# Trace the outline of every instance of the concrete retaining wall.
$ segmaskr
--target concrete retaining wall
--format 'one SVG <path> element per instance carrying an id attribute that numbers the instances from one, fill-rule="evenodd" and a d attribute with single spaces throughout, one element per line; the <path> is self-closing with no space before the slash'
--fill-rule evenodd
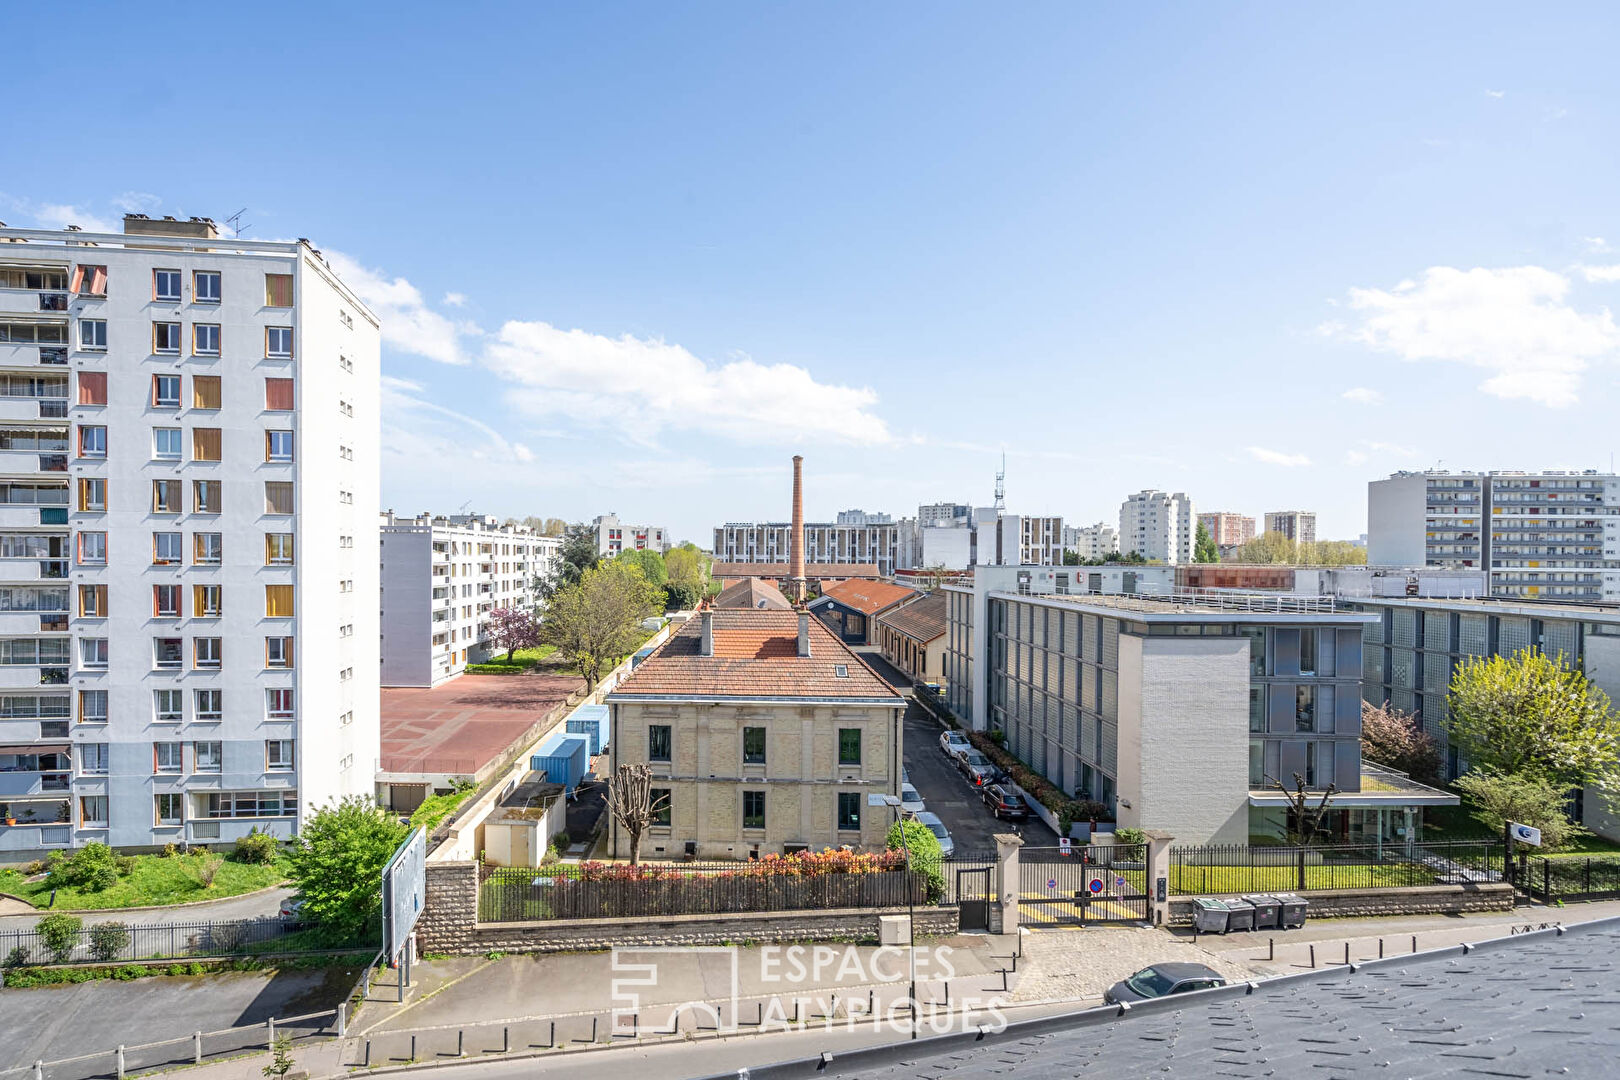
<path id="1" fill-rule="evenodd" d="M 1403 888 L 1351 890 L 1315 890 L 1299 894 L 1309 901 L 1308 918 L 1342 918 L 1426 914 L 1447 914 L 1511 910 L 1514 904 L 1514 889 L 1505 884 L 1426 886 Z M 1172 925 L 1189 925 L 1192 920 L 1193 904 L 1190 896 L 1170 900 L 1170 921 Z"/>

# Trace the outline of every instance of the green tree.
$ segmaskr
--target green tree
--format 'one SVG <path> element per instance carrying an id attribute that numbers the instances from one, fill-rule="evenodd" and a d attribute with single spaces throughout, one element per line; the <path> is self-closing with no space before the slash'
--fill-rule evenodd
<path id="1" fill-rule="evenodd" d="M 1567 664 L 1562 654 L 1550 658 L 1538 649 L 1524 649 L 1509 657 L 1467 658 L 1459 662 L 1452 679 L 1448 701 L 1450 715 L 1444 724 L 1449 736 L 1473 767 L 1502 774 L 1542 778 L 1563 790 L 1585 785 L 1612 790 L 1620 780 L 1620 722 L 1611 710 L 1610 698 Z"/>
<path id="2" fill-rule="evenodd" d="M 1219 559 L 1217 547 L 1210 533 L 1204 523 L 1199 522 L 1195 533 L 1194 561 L 1198 563 L 1217 563 Z"/>
<path id="3" fill-rule="evenodd" d="M 656 551 L 645 549 L 637 550 L 633 549 L 621 552 L 615 561 L 622 561 L 639 567 L 649 583 L 658 588 L 662 588 L 667 582 L 669 578 L 664 556 Z"/>
<path id="4" fill-rule="evenodd" d="M 290 854 L 290 878 L 304 899 L 303 914 L 314 922 L 342 934 L 357 935 L 374 926 L 381 913 L 381 870 L 410 833 L 409 828 L 362 796 L 351 796 L 318 809 L 301 828 Z"/>
<path id="5" fill-rule="evenodd" d="M 1467 795 L 1474 806 L 1473 817 L 1495 836 L 1501 836 L 1508 820 L 1541 829 L 1543 849 L 1554 850 L 1566 846 L 1587 831 L 1569 819 L 1565 811 L 1566 800 L 1562 790 L 1544 778 L 1530 775 L 1507 775 L 1476 769 L 1456 781 L 1456 787 Z"/>
<path id="6" fill-rule="evenodd" d="M 664 587 L 665 611 L 679 611 L 696 609 L 702 601 L 704 593 L 700 586 L 688 583 L 671 582 Z"/>
<path id="7" fill-rule="evenodd" d="M 586 571 L 595 567 L 601 560 L 594 533 L 587 525 L 574 525 L 569 528 L 560 550 L 557 567 L 549 577 L 536 576 L 533 587 L 541 600 L 548 601 L 560 590 L 577 584 Z"/>
<path id="8" fill-rule="evenodd" d="M 696 589 L 699 597 L 705 594 L 709 589 L 712 563 L 708 556 L 690 542 L 685 542 L 671 549 L 665 556 L 669 583 L 690 586 Z"/>
<path id="9" fill-rule="evenodd" d="M 1299 560 L 1298 545 L 1280 532 L 1268 531 L 1240 546 L 1233 560 L 1238 563 L 1273 565 L 1297 565 Z"/>
<path id="10" fill-rule="evenodd" d="M 282 1080 L 294 1067 L 295 1061 L 292 1055 L 292 1043 L 290 1035 L 282 1034 L 276 1037 L 272 1046 L 272 1060 L 261 1068 L 262 1075 L 273 1080 Z"/>
<path id="11" fill-rule="evenodd" d="M 938 839 L 929 828 L 914 819 L 907 818 L 896 822 L 889 828 L 886 839 L 886 846 L 891 851 L 904 851 L 909 853 L 909 864 L 913 870 L 925 873 L 927 877 L 928 898 L 932 903 L 944 895 L 943 852 Z"/>
<path id="12" fill-rule="evenodd" d="M 1082 561 L 1078 551 L 1073 549 L 1064 549 L 1062 556 L 1062 564 L 1066 566 L 1073 566 L 1082 565 Z"/>
<path id="13" fill-rule="evenodd" d="M 114 960 L 130 943 L 132 935 L 125 923 L 114 921 L 92 924 L 88 934 L 91 952 L 95 959 L 102 961 Z"/>
<path id="14" fill-rule="evenodd" d="M 585 572 L 578 584 L 558 591 L 551 599 L 541 631 L 541 641 L 555 645 L 559 655 L 586 679 L 588 689 L 594 690 L 604 671 L 633 650 L 643 640 L 642 621 L 659 613 L 662 596 L 646 579 L 639 567 L 615 559 Z"/>
<path id="15" fill-rule="evenodd" d="M 83 922 L 78 917 L 58 912 L 43 916 L 35 926 L 35 930 L 46 949 L 57 963 L 67 963 L 79 942 Z"/>

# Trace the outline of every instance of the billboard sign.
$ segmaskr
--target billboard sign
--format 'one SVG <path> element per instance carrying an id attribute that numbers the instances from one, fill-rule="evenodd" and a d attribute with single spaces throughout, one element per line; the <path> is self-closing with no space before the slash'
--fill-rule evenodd
<path id="1" fill-rule="evenodd" d="M 396 852 L 382 872 L 383 924 L 383 942 L 389 958 L 397 957 L 405 945 L 421 913 L 425 898 L 426 830 L 418 826 Z"/>

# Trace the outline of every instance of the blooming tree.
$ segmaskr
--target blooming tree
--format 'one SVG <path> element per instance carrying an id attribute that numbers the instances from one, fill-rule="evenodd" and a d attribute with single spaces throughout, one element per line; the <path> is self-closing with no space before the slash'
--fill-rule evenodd
<path id="1" fill-rule="evenodd" d="M 531 613 L 520 608 L 503 607 L 491 610 L 488 623 L 490 640 L 496 648 L 506 650 L 506 661 L 511 662 L 517 649 L 533 647 L 539 645 L 539 626 Z"/>

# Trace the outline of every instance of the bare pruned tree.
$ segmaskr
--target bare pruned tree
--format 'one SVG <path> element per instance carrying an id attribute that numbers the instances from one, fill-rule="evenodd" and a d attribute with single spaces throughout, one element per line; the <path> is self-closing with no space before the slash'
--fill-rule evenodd
<path id="1" fill-rule="evenodd" d="M 1295 787 L 1290 789 L 1274 777 L 1267 777 L 1271 787 L 1281 792 L 1288 798 L 1290 809 L 1290 821 L 1294 823 L 1291 839 L 1299 846 L 1307 846 L 1320 830 L 1321 822 L 1329 806 L 1331 799 L 1339 790 L 1333 782 L 1327 785 L 1314 809 L 1310 805 L 1310 796 L 1305 779 L 1300 773 L 1293 773 Z"/>
<path id="2" fill-rule="evenodd" d="M 653 796 L 651 768 L 647 764 L 621 763 L 615 769 L 608 790 L 608 807 L 613 819 L 627 834 L 630 844 L 630 863 L 637 866 L 642 836 L 668 806 L 668 795 Z"/>

